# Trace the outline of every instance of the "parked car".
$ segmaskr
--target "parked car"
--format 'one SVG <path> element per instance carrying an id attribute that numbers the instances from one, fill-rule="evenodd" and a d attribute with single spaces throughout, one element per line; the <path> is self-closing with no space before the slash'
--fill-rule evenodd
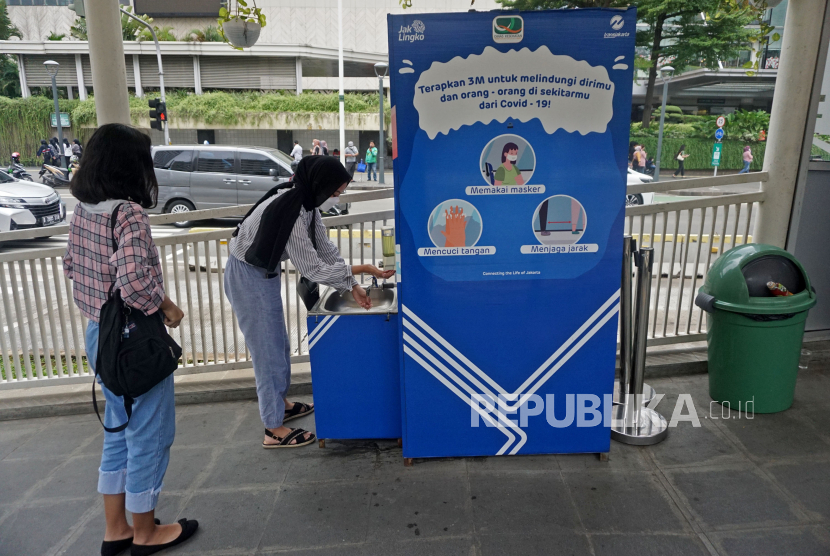
<path id="1" fill-rule="evenodd" d="M 50 187 L 28 181 L 17 180 L 4 172 L 0 172 L 0 232 L 32 228 L 53 226 L 66 221 L 66 208 L 59 194 Z"/>
<path id="2" fill-rule="evenodd" d="M 652 204 L 654 200 L 654 193 L 646 192 L 645 193 L 627 194 L 625 203 L 625 207 L 641 205 Z M 644 183 L 650 183 L 654 180 L 652 176 L 638 172 L 628 167 L 627 180 L 627 185 L 638 185 Z"/>
<path id="3" fill-rule="evenodd" d="M 277 183 L 287 181 L 292 175 L 291 166 L 292 158 L 277 149 L 262 147 L 206 145 L 153 146 L 153 155 L 156 176 L 159 184 L 158 206 L 148 212 L 183 213 L 191 211 L 255 203 Z M 181 227 L 191 225 L 187 220 L 175 224 Z M 270 170 L 276 173 L 272 178 Z"/>

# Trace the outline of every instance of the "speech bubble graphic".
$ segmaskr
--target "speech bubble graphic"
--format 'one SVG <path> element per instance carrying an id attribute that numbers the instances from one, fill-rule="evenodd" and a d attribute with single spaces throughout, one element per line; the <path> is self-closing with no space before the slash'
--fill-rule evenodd
<path id="1" fill-rule="evenodd" d="M 605 67 L 597 66 L 563 55 L 553 55 L 545 45 L 533 52 L 526 48 L 501 52 L 489 46 L 479 55 L 471 55 L 466 58 L 456 57 L 445 63 L 435 62 L 421 74 L 415 86 L 414 105 L 418 111 L 420 126 L 432 140 L 439 134 L 477 123 L 504 122 L 510 117 L 524 123 L 537 117 L 550 135 L 559 129 L 584 135 L 593 132 L 604 133 L 613 115 L 614 86 Z"/>

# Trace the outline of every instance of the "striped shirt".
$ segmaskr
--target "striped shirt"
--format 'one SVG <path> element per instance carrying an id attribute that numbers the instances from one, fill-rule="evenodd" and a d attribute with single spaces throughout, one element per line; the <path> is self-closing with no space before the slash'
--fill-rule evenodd
<path id="1" fill-rule="evenodd" d="M 313 281 L 335 288 L 341 293 L 351 290 L 358 282 L 353 278 L 351 266 L 346 264 L 335 245 L 328 238 L 328 234 L 317 209 L 308 211 L 301 207 L 300 214 L 295 223 L 280 262 L 290 259 L 301 275 Z M 263 212 L 278 196 L 284 193 L 286 189 L 260 204 L 255 211 L 248 216 L 240 226 L 237 236 L 230 241 L 229 247 L 231 255 L 246 265 L 245 254 L 253 243 L 259 227 Z M 308 232 L 313 217 L 315 221 L 315 235 L 317 246 L 316 252 Z"/>
<path id="2" fill-rule="evenodd" d="M 151 237 L 151 230 L 147 214 L 138 204 L 125 201 L 111 200 L 93 205 L 79 203 L 75 208 L 71 222 L 66 252 L 63 259 L 63 266 L 66 277 L 73 281 L 73 299 L 83 315 L 94 322 L 98 322 L 101 308 L 107 299 L 109 288 L 114 282 L 114 289 L 120 289 L 122 299 L 128 306 L 136 308 L 148 315 L 157 312 L 165 297 L 161 267 L 157 249 Z M 110 219 L 113 209 L 121 203 L 115 228 L 115 237 L 119 248 L 113 253 L 110 225 Z"/>

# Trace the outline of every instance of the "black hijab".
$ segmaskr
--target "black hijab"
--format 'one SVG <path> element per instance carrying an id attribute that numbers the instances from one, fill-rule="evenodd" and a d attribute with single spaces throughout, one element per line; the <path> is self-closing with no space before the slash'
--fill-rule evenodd
<path id="1" fill-rule="evenodd" d="M 296 221 L 300 214 L 301 207 L 308 211 L 312 211 L 318 207 L 345 183 L 351 182 L 352 177 L 337 158 L 322 156 L 308 156 L 301 160 L 291 181 L 274 187 L 256 203 L 246 217 L 252 213 L 259 205 L 283 189 L 291 189 L 278 197 L 264 210 L 253 243 L 244 256 L 247 263 L 272 273 L 276 270 Z"/>

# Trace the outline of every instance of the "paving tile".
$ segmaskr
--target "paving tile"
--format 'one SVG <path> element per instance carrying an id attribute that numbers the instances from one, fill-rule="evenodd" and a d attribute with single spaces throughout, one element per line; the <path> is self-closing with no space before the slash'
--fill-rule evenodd
<path id="1" fill-rule="evenodd" d="M 723 463 L 737 463 L 742 462 L 749 464 L 747 459 L 736 446 L 717 433 L 717 429 L 704 418 L 701 422 L 701 427 L 696 427 L 690 422 L 679 422 L 676 427 L 670 428 L 668 438 L 659 444 L 645 448 L 651 455 L 660 467 L 675 467 L 707 465 Z"/>
<path id="2" fill-rule="evenodd" d="M 274 450 L 278 452 L 287 451 L 296 451 L 302 453 L 298 457 L 292 458 L 285 481 L 288 484 L 301 484 L 306 482 L 355 480 L 372 478 L 376 456 L 375 451 L 360 451 L 337 450 L 327 448 L 319 449 L 315 444 L 310 447 L 284 450 Z"/>
<path id="3" fill-rule="evenodd" d="M 9 503 L 17 500 L 38 482 L 44 479 L 61 463 L 63 459 L 57 458 L 43 458 L 28 460 L 8 460 L 0 461 L 0 504 Z"/>
<path id="4" fill-rule="evenodd" d="M 455 476 L 439 475 L 417 476 L 377 481 L 371 482 L 372 496 L 370 503 L 368 538 L 381 541 L 411 540 L 418 537 L 427 538 L 466 535 L 471 534 L 473 530 L 469 496 L 466 483 Z"/>
<path id="5" fill-rule="evenodd" d="M 100 455 L 88 455 L 70 458 L 46 483 L 33 493 L 33 500 L 48 498 L 72 497 L 83 498 L 90 498 L 99 496 L 97 492 L 98 473 L 101 457 Z"/>
<path id="6" fill-rule="evenodd" d="M 573 532 L 559 532 L 547 535 L 537 534 L 541 529 L 527 529 L 527 534 L 518 534 L 482 535 L 478 536 L 481 556 L 529 555 L 586 556 L 591 554 L 587 536 Z"/>
<path id="7" fill-rule="evenodd" d="M 35 425 L 19 426 L 6 429 L 7 422 L 3 422 L 0 426 L 0 461 L 8 455 L 31 439 L 42 427 Z"/>
<path id="8" fill-rule="evenodd" d="M 779 495 L 768 481 L 749 470 L 708 469 L 706 470 L 676 470 L 667 472 L 669 478 L 683 496 L 707 529 L 716 529 L 730 526 L 754 524 L 758 526 L 793 523 L 798 519 L 791 511 L 786 500 Z"/>
<path id="9" fill-rule="evenodd" d="M 100 453 L 103 442 L 103 430 L 99 422 L 95 418 L 82 422 L 71 423 L 58 425 L 54 424 L 43 428 L 12 452 L 5 459 L 31 458 L 48 457 L 58 455 L 68 456 L 74 452 L 80 447 L 84 446 L 80 453 Z"/>
<path id="10" fill-rule="evenodd" d="M 370 543 L 363 546 L 361 554 L 365 556 L 422 556 L 426 554 L 433 556 L 476 556 L 475 540 L 470 537 L 464 538 L 442 538 L 420 539 L 394 543 Z"/>
<path id="11" fill-rule="evenodd" d="M 597 454 L 560 454 L 555 456 L 559 466 L 563 472 L 577 471 L 594 469 L 598 470 L 645 471 L 650 468 L 643 456 L 644 448 L 625 445 L 612 441 L 608 461 L 601 461 Z"/>
<path id="12" fill-rule="evenodd" d="M 378 448 L 375 466 L 375 477 L 382 478 L 412 477 L 418 475 L 434 475 L 441 474 L 466 475 L 468 471 L 468 466 L 480 458 L 423 458 L 414 460 L 413 466 L 405 467 L 401 448 L 397 447 L 397 441 L 383 441 L 378 443 Z"/>
<path id="13" fill-rule="evenodd" d="M 569 499 L 560 475 L 556 474 L 489 473 L 470 475 L 471 504 L 473 509 L 473 518 L 477 533 L 484 535 L 497 535 L 512 534 L 518 531 L 545 531 L 549 533 L 575 530 L 578 525 L 578 520 Z"/>
<path id="14" fill-rule="evenodd" d="M 726 533 L 711 535 L 725 550 L 724 556 L 779 556 L 783 555 L 812 556 L 827 556 L 830 552 L 830 543 L 827 537 L 827 531 L 818 526 L 792 529 L 768 529 L 745 532 Z"/>
<path id="15" fill-rule="evenodd" d="M 659 532 L 691 533 L 691 529 L 657 479 L 649 473 L 639 473 L 590 471 L 583 473 L 562 473 L 586 530 L 590 532 L 618 532 L 622 533 Z"/>
<path id="16" fill-rule="evenodd" d="M 248 485 L 269 485 L 273 486 L 282 484 L 292 460 L 292 453 L 310 448 L 301 447 L 296 449 L 264 449 L 258 444 L 237 445 L 227 446 L 217 457 L 212 470 L 201 487 L 206 488 L 230 488 Z"/>
<path id="17" fill-rule="evenodd" d="M 731 419 L 719 419 L 717 423 L 723 426 L 738 439 L 748 452 L 757 458 L 781 458 L 785 457 L 826 455 L 830 454 L 830 443 L 826 442 L 817 432 L 786 412 L 774 414 L 755 414 L 754 419 L 738 418 L 733 410 Z"/>
<path id="18" fill-rule="evenodd" d="M 96 502 L 90 501 L 80 504 L 76 501 L 66 501 L 43 506 L 20 509 L 0 525 L 0 538 L 2 542 L 0 546 L 0 554 L 12 556 L 46 555 L 52 547 L 56 547 L 70 532 L 82 516 Z"/>
<path id="19" fill-rule="evenodd" d="M 240 491 L 228 493 L 196 493 L 189 501 L 180 514 L 189 518 L 198 520 L 200 525 L 199 530 L 194 538 L 177 549 L 177 553 L 201 553 L 211 551 L 238 549 L 254 551 L 258 545 L 275 502 L 277 493 L 273 491 L 256 492 Z"/>
<path id="20" fill-rule="evenodd" d="M 182 447 L 174 444 L 171 450 L 169 463 L 164 479 L 164 488 L 168 491 L 181 491 L 189 489 L 197 478 L 207 467 L 211 462 L 215 448 L 201 446 L 197 447 Z"/>
<path id="21" fill-rule="evenodd" d="M 284 548 L 308 548 L 332 546 L 338 543 L 360 543 L 366 541 L 366 535 L 371 487 L 367 481 L 350 483 L 336 483 L 308 485 L 281 489 L 260 545 L 261 550 Z"/>
<path id="22" fill-rule="evenodd" d="M 175 445 L 180 446 L 211 446 L 225 444 L 236 426 L 236 422 L 238 411 L 233 404 L 210 404 L 219 406 L 207 411 L 194 412 L 178 415 L 176 421 L 176 432 Z"/>
<path id="23" fill-rule="evenodd" d="M 290 551 L 282 550 L 263 550 L 256 552 L 256 556 L 353 556 L 364 556 L 368 546 L 362 543 L 358 544 L 347 544 L 337 543 L 331 546 L 318 547 L 307 549 L 291 549 Z M 396 553 L 390 552 L 382 552 L 383 556 L 388 556 Z"/>
<path id="24" fill-rule="evenodd" d="M 516 456 L 501 456 L 479 457 L 467 458 L 467 469 L 469 473 L 504 472 L 521 471 L 548 472 L 559 473 L 559 464 L 555 455 L 518 455 Z M 594 453 L 593 457 L 598 458 Z"/>
<path id="25" fill-rule="evenodd" d="M 818 462 L 794 463 L 780 466 L 776 465 L 768 468 L 780 484 L 792 494 L 807 510 L 817 513 L 826 520 L 830 520 L 830 472 L 830 462 Z"/>
<path id="26" fill-rule="evenodd" d="M 596 556 L 710 556 L 710 554 L 700 539 L 694 535 L 645 535 L 641 534 L 631 535 L 612 534 L 610 535 L 592 535 L 591 540 Z"/>

